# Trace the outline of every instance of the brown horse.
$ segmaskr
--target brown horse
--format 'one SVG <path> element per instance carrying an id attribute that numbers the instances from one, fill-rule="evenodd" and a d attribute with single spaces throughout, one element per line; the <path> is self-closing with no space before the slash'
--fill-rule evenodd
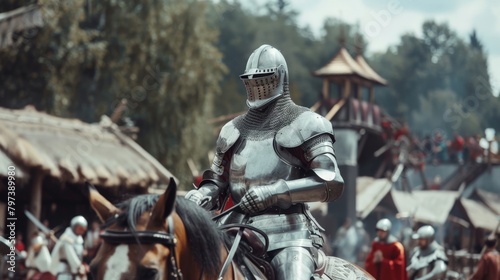
<path id="1" fill-rule="evenodd" d="M 90 265 L 90 269 L 94 279 L 114 280 L 151 279 L 216 279 L 227 255 L 227 251 L 223 243 L 225 236 L 220 232 L 212 221 L 209 213 L 188 201 L 181 199 L 176 200 L 176 185 L 172 179 L 171 183 L 163 195 L 141 195 L 114 206 L 101 195 L 94 188 L 90 188 L 89 197 L 91 206 L 96 212 L 106 228 L 102 235 L 104 241 Z M 230 266 L 223 279 L 245 279 L 239 271 Z M 178 276 L 174 272 L 169 270 L 172 260 L 175 264 Z M 170 255 L 175 249 L 175 256 Z M 166 234 L 173 230 L 172 235 Z"/>
<path id="2" fill-rule="evenodd" d="M 162 196 L 148 195 L 138 196 L 120 204 L 115 207 L 91 187 L 89 196 L 91 205 L 105 225 L 106 229 L 102 235 L 104 242 L 90 266 L 92 274 L 95 279 L 113 280 L 124 279 L 217 279 L 228 254 L 227 247 L 230 240 L 226 233 L 218 229 L 208 212 L 193 203 L 182 198 L 176 200 L 176 185 L 172 179 L 169 186 Z M 322 279 L 373 279 L 369 274 L 349 263 L 338 258 L 328 257 L 328 264 Z M 236 265 L 232 264 L 223 275 L 223 279 L 246 279 Z"/>

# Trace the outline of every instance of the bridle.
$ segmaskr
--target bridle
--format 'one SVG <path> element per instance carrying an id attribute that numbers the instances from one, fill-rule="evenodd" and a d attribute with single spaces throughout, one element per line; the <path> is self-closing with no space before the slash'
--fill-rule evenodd
<path id="1" fill-rule="evenodd" d="M 105 230 L 100 235 L 105 242 L 116 245 L 121 244 L 160 244 L 166 246 L 170 251 L 170 260 L 168 263 L 168 269 L 169 271 L 168 280 L 183 280 L 183 275 L 177 261 L 175 247 L 176 249 L 177 239 L 174 233 L 174 224 L 172 216 L 168 216 L 167 220 L 168 228 L 168 232 L 152 231 L 127 231 Z M 219 227 L 221 229 L 225 229 L 233 227 L 238 227 L 239 229 L 234 241 L 233 245 L 229 252 L 225 262 L 220 272 L 218 279 L 222 279 L 233 259 L 244 229 L 247 228 L 252 230 L 262 235 L 265 241 L 265 251 L 267 251 L 269 240 L 266 234 L 262 231 L 252 226 L 246 224 L 249 216 L 245 214 L 245 224 L 232 224 Z M 212 220 L 217 220 L 231 212 L 240 206 L 240 202 L 220 214 L 213 217 Z M 202 278 L 202 272 L 199 277 Z"/>
<path id="2" fill-rule="evenodd" d="M 175 247 L 176 249 L 177 239 L 174 233 L 174 224 L 172 216 L 168 216 L 167 220 L 168 228 L 168 232 L 152 231 L 126 231 L 106 230 L 101 233 L 101 238 L 106 242 L 110 244 L 160 244 L 166 246 L 170 251 L 170 259 L 168 263 L 168 272 L 169 270 L 168 280 L 183 280 L 183 276 L 177 262 Z"/>

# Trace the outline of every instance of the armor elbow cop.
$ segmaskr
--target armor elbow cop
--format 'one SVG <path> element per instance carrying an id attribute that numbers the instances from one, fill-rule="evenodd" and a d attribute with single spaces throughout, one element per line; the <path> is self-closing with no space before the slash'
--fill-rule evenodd
<path id="1" fill-rule="evenodd" d="M 311 202 L 331 202 L 339 198 L 343 191 L 344 185 L 344 181 L 339 172 L 333 150 L 333 145 L 331 141 L 317 143 L 305 151 L 305 159 L 312 158 L 309 163 L 309 167 L 312 175 L 299 179 L 286 181 L 284 180 L 279 180 L 273 185 L 276 198 L 276 204 L 283 208 L 288 208 L 292 203 Z"/>

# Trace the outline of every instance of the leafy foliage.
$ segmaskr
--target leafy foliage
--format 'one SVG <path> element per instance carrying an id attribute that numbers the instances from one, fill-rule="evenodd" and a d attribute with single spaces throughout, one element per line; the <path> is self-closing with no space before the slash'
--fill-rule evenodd
<path id="1" fill-rule="evenodd" d="M 466 42 L 461 38 L 444 23 L 440 24 L 433 21 L 426 21 L 422 27 L 422 38 L 410 33 L 403 35 L 399 44 L 393 48 L 389 48 L 385 53 L 372 56 L 372 66 L 379 71 L 381 75 L 388 79 L 391 87 L 377 90 L 376 100 L 391 114 L 409 121 L 411 127 L 418 132 L 427 133 L 434 129 L 450 132 L 456 131 L 461 133 L 470 134 L 482 133 L 485 127 L 498 127 L 498 123 L 493 120 L 500 117 L 494 108 L 500 104 L 498 98 L 493 95 L 489 76 L 486 55 L 474 30 L 470 37 L 470 42 Z"/>
<path id="2" fill-rule="evenodd" d="M 211 130 L 204 121 L 213 114 L 213 99 L 219 92 L 219 83 L 225 68 L 221 61 L 221 53 L 213 46 L 217 39 L 217 31 L 207 24 L 207 2 L 192 0 L 153 1 L 147 5 L 140 1 L 86 1 L 82 0 L 68 1 L 44 0 L 40 2 L 46 25 L 16 47 L 0 50 L 0 74 L 3 78 L 3 86 L 0 90 L 0 106 L 19 108 L 32 103 L 38 108 L 57 115 L 81 118 L 87 121 L 96 121 L 101 114 L 110 114 L 121 99 L 126 98 L 128 102 L 126 114 L 136 120 L 141 128 L 140 143 L 163 163 L 187 185 L 192 180 L 186 161 L 187 157 L 198 161 L 204 159 L 213 138 Z"/>

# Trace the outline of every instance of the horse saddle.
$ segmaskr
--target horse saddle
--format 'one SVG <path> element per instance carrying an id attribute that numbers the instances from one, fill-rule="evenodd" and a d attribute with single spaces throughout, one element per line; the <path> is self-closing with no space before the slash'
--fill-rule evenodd
<path id="1" fill-rule="evenodd" d="M 259 257 L 263 257 L 266 252 L 266 249 L 264 244 L 259 237 L 258 237 L 256 233 L 249 229 L 244 229 L 242 235 L 242 240 L 249 248 L 251 253 L 256 256 Z M 234 228 L 230 228 L 226 231 L 229 235 L 234 236 L 238 233 L 239 229 L 239 228 L 235 227 Z"/>
<path id="2" fill-rule="evenodd" d="M 274 271 L 269 262 L 265 259 L 266 247 L 256 233 L 249 229 L 244 229 L 242 233 L 240 247 L 239 245 L 239 250 L 243 255 L 243 259 L 237 259 L 237 263 L 240 268 L 240 271 L 245 275 L 247 279 L 260 279 L 275 280 Z M 236 227 L 227 229 L 227 235 L 234 236 L 239 232 L 239 228 Z"/>
<path id="3" fill-rule="evenodd" d="M 274 280 L 275 277 L 273 268 L 266 258 L 266 246 L 253 230 L 245 229 L 242 233 L 242 239 L 239 246 L 239 251 L 243 256 L 239 258 L 235 258 L 236 262 L 246 279 L 263 280 Z M 325 255 L 322 251 L 318 251 L 319 265 L 314 275 L 314 279 L 323 279 L 327 280 L 338 279 L 369 280 L 376 280 L 371 275 L 362 269 L 342 259 Z M 240 228 L 237 227 L 227 229 L 228 235 L 235 236 Z"/>

